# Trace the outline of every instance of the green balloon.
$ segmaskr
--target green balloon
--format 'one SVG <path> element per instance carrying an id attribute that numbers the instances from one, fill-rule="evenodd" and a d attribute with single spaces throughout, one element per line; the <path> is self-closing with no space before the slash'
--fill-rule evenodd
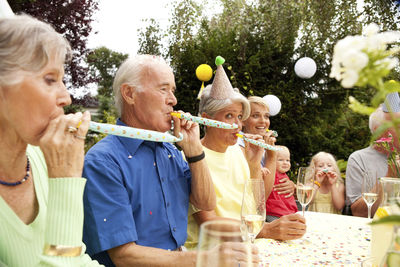
<path id="1" fill-rule="evenodd" d="M 217 56 L 215 62 L 216 66 L 222 65 L 225 61 L 225 59 L 223 57 L 219 56 Z"/>

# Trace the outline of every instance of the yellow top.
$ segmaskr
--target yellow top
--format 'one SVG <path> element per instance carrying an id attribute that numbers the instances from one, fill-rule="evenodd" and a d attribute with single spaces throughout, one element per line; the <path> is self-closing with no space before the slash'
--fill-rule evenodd
<path id="1" fill-rule="evenodd" d="M 217 204 L 215 211 L 216 215 L 218 216 L 240 220 L 241 204 L 245 181 L 250 177 L 250 171 L 246 160 L 243 153 L 238 145 L 229 146 L 225 153 L 216 152 L 203 147 L 206 157 L 205 157 L 213 180 L 214 186 L 216 192 Z M 195 249 L 198 242 L 199 228 L 192 214 L 198 212 L 189 204 L 188 231 L 188 237 L 185 246 L 189 249 Z"/>
<path id="2" fill-rule="evenodd" d="M 320 193 L 320 190 L 316 190 L 315 196 L 313 200 L 309 205 L 309 206 L 308 210 L 311 211 L 322 212 L 326 213 L 341 214 L 341 211 L 335 209 L 332 202 L 332 198 L 331 191 L 330 192 L 326 194 Z"/>

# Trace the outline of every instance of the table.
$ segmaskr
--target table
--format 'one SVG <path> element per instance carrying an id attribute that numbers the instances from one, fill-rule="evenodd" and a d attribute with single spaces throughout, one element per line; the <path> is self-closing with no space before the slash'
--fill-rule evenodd
<path id="1" fill-rule="evenodd" d="M 307 227 L 307 232 L 301 239 L 286 241 L 278 241 L 270 239 L 258 239 L 256 243 L 259 249 L 262 260 L 261 266 L 360 266 L 362 261 L 370 257 L 371 229 L 368 224 L 369 220 L 365 218 L 314 212 L 306 212 L 305 215 Z"/>

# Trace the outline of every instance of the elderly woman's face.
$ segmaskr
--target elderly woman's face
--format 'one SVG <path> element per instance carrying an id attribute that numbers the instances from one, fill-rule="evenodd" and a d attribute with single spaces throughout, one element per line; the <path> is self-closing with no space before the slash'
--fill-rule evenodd
<path id="1" fill-rule="evenodd" d="M 35 73 L 31 73 L 25 74 L 21 83 L 15 85 L 4 87 L 0 87 L 0 123 L 7 126 L 11 130 L 15 132 L 24 141 L 31 144 L 37 144 L 52 119 L 64 114 L 63 107 L 71 103 L 71 98 L 65 87 L 63 81 L 64 71 L 63 62 L 56 61 L 52 56 L 47 65 L 41 70 Z"/>
<path id="2" fill-rule="evenodd" d="M 246 133 L 257 134 L 264 136 L 266 132 L 266 128 L 267 130 L 270 126 L 269 111 L 267 107 L 260 104 L 255 103 L 251 103 L 251 113 L 249 117 L 246 121 L 243 122 L 243 126 Z"/>
<path id="3" fill-rule="evenodd" d="M 213 131 L 213 134 L 219 141 L 228 146 L 235 145 L 238 137 L 235 135 L 241 130 L 242 126 L 243 107 L 241 103 L 234 103 L 217 112 L 212 119 L 232 124 L 234 123 L 238 125 L 238 129 L 229 130 L 217 128 L 209 128 L 206 132 Z"/>

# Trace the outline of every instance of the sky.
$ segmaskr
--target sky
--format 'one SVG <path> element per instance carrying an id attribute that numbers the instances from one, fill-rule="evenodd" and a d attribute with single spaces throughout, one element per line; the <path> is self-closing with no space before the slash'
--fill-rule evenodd
<path id="1" fill-rule="evenodd" d="M 88 47 L 91 48 L 95 48 L 101 46 L 105 46 L 111 50 L 132 55 L 136 54 L 138 47 L 138 29 L 146 25 L 142 20 L 148 18 L 155 18 L 160 24 L 163 27 L 168 24 L 169 12 L 170 8 L 166 5 L 172 1 L 169 0 L 99 0 L 99 9 L 94 16 L 95 20 L 92 24 L 93 29 L 89 38 Z"/>

